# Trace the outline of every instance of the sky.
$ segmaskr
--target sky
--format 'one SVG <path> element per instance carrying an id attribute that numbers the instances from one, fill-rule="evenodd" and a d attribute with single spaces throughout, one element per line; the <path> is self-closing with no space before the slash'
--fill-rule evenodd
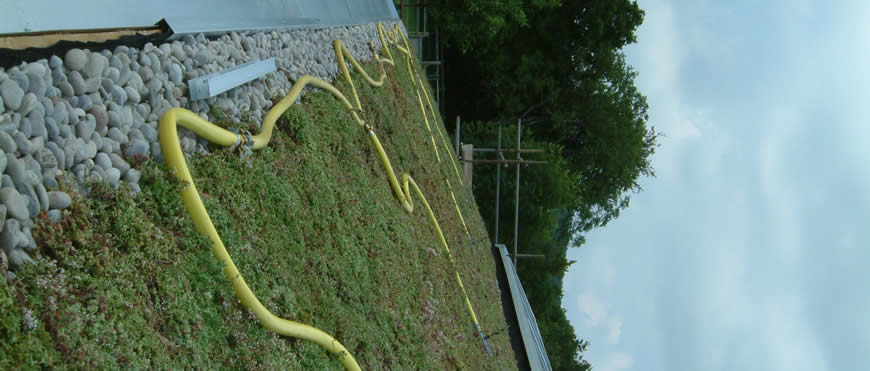
<path id="1" fill-rule="evenodd" d="M 870 370 L 870 153 L 870 1 L 691 1 L 643 0 L 638 2 L 647 15 L 637 32 L 638 42 L 625 49 L 629 61 L 639 73 L 636 83 L 651 105 L 649 123 L 665 135 L 652 162 L 658 176 L 641 180 L 644 191 L 632 197 L 631 206 L 607 226 L 587 234 L 585 246 L 569 251 L 569 259 L 577 261 L 565 276 L 563 305 L 578 336 L 592 343 L 584 356 L 596 370 Z"/>

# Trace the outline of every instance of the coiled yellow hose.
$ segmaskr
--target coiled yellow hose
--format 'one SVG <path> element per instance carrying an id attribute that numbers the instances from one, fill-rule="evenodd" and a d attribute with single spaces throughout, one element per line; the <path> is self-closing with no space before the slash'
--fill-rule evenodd
<path id="1" fill-rule="evenodd" d="M 213 241 L 212 251 L 224 267 L 224 272 L 240 302 L 253 312 L 262 326 L 281 335 L 290 336 L 312 341 L 336 355 L 347 370 L 360 370 L 353 356 L 336 339 L 316 328 L 277 317 L 260 302 L 244 280 L 231 258 L 207 212 L 186 163 L 178 136 L 178 126 L 184 127 L 215 144 L 227 147 L 242 145 L 254 149 L 262 148 L 269 144 L 276 121 L 298 98 L 303 88 L 308 85 L 328 91 L 349 111 L 354 122 L 365 128 L 386 172 L 392 190 L 407 212 L 413 212 L 410 187 L 412 187 L 428 212 L 429 218 L 455 272 L 457 282 L 465 298 L 466 306 L 474 326 L 483 340 L 487 353 L 491 353 L 461 279 L 454 260 L 434 213 L 419 187 L 408 174 L 403 174 L 401 187 L 386 154 L 372 127 L 359 116 L 362 108 L 347 65 L 346 60 L 361 74 L 366 82 L 374 86 L 382 86 L 386 76 L 382 64 L 395 65 L 388 46 L 392 44 L 405 55 L 405 61 L 416 89 L 421 110 L 432 140 L 433 150 L 438 152 L 420 93 L 422 88 L 433 117 L 434 113 L 421 79 L 415 80 L 410 61 L 410 47 L 398 26 L 391 32 L 385 33 L 382 25 L 378 23 L 379 36 L 387 58 L 378 57 L 374 47 L 370 44 L 376 60 L 381 64 L 381 73 L 376 81 L 370 77 L 339 40 L 335 40 L 333 45 L 340 68 L 353 93 L 353 103 L 331 84 L 315 77 L 307 75 L 299 78 L 285 97 L 272 107 L 265 117 L 259 134 L 248 137 L 229 131 L 203 119 L 191 111 L 181 108 L 172 108 L 161 117 L 159 128 L 159 135 L 162 151 L 170 172 L 185 185 L 181 193 L 184 205 L 199 230 Z M 470 235 L 451 187 L 450 193 L 466 233 Z M 397 44 L 400 37 L 405 45 L 404 49 Z M 455 175 L 462 181 L 457 169 Z"/>

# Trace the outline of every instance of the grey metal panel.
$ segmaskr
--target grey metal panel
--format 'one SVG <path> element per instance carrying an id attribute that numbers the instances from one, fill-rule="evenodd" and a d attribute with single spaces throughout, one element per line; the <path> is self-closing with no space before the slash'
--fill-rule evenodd
<path id="1" fill-rule="evenodd" d="M 226 20 L 195 18 L 175 17 L 167 17 L 166 21 L 174 33 L 172 39 L 178 38 L 179 35 L 198 33 L 202 33 L 207 35 L 220 34 L 233 31 L 250 31 L 284 29 L 289 29 L 313 26 L 320 26 L 321 20 L 317 18 L 298 17 L 270 18 L 250 18 Z"/>
<path id="2" fill-rule="evenodd" d="M 209 98 L 246 83 L 277 70 L 274 58 L 269 58 L 265 60 L 257 60 L 242 64 L 235 67 L 201 76 L 189 81 L 189 88 L 192 101 Z"/>
<path id="3" fill-rule="evenodd" d="M 106 0 L 89 0 L 85 1 L 53 0 L 32 1 L 24 0 L 0 0 L 0 33 L 10 33 L 55 30 L 135 27 L 153 25 L 161 19 L 160 13 L 154 10 L 162 8 L 160 12 L 170 9 L 174 11 L 178 6 L 172 2 L 164 0 L 150 1 L 140 1 L 124 0 L 120 1 Z"/>
<path id="4" fill-rule="evenodd" d="M 502 244 L 495 245 L 499 250 L 505 270 L 514 305 L 521 334 L 529 362 L 531 370 L 535 371 L 540 370 L 552 370 L 545 347 L 544 346 L 534 314 L 528 302 L 528 300 L 506 246 Z"/>
<path id="5" fill-rule="evenodd" d="M 323 0 L 321 1 L 304 1 L 300 4 L 302 8 L 303 13 L 306 14 L 318 15 L 324 18 L 339 20 L 351 19 L 350 9 L 345 0 Z"/>
<path id="6" fill-rule="evenodd" d="M 361 24 L 382 20 L 397 20 L 398 16 L 391 0 L 182 0 L 86 0 L 79 1 L 63 0 L 0 0 L 0 34 L 58 30 L 135 27 L 150 26 L 165 18 L 173 20 L 175 26 L 189 33 L 222 30 L 252 30 L 308 26 L 327 26 Z"/>

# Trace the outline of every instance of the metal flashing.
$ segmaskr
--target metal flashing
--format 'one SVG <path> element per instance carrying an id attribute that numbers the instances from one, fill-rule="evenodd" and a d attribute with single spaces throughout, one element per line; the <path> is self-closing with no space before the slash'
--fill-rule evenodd
<path id="1" fill-rule="evenodd" d="M 269 58 L 265 60 L 258 60 L 242 64 L 232 68 L 212 73 L 198 77 L 189 81 L 189 88 L 191 100 L 195 101 L 212 97 L 263 76 L 277 70 L 276 64 L 274 58 Z"/>
<path id="2" fill-rule="evenodd" d="M 366 24 L 378 21 L 400 20 L 392 0 L 268 0 L 254 1 L 232 0 L 189 0 L 185 1 L 165 0 L 94 0 L 74 2 L 67 0 L 46 0 L 36 1 L 0 0 L 0 34 L 36 32 L 54 30 L 71 30 L 142 27 L 152 26 L 161 19 L 167 19 L 175 32 L 179 34 L 281 29 L 307 27 L 327 27 Z"/>

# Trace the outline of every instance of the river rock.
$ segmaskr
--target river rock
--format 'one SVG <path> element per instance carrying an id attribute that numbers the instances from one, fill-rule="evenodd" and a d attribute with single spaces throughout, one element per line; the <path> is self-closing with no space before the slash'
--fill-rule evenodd
<path id="1" fill-rule="evenodd" d="M 131 157 L 133 156 L 146 155 L 150 146 L 148 142 L 143 139 L 138 139 L 138 138 L 130 141 L 125 151 L 126 155 Z"/>
<path id="2" fill-rule="evenodd" d="M 90 111 L 91 115 L 95 118 L 95 129 L 97 132 L 101 132 L 107 127 L 108 121 L 108 116 L 104 106 L 100 105 L 94 105 Z"/>
<path id="3" fill-rule="evenodd" d="M 133 104 L 137 104 L 140 102 L 141 98 L 140 94 L 139 94 L 138 90 L 137 90 L 131 86 L 128 86 L 124 89 L 127 95 L 128 101 Z"/>
<path id="4" fill-rule="evenodd" d="M 52 209 L 48 211 L 47 216 L 49 220 L 52 224 L 56 224 L 60 222 L 62 218 L 62 212 L 56 209 Z"/>
<path id="5" fill-rule="evenodd" d="M 12 134 L 14 140 L 20 154 L 25 155 L 32 153 L 32 145 L 29 141 L 26 134 L 22 132 L 18 131 Z M 27 124 L 28 129 L 30 124 Z"/>
<path id="6" fill-rule="evenodd" d="M 62 59 L 55 55 L 52 55 L 49 59 L 49 67 L 52 69 L 56 69 L 61 66 L 63 65 L 63 63 Z"/>
<path id="7" fill-rule="evenodd" d="M 0 233 L 0 246 L 7 253 L 16 247 L 21 238 L 20 233 L 20 224 L 17 220 L 13 219 L 6 219 L 3 226 L 2 233 Z"/>
<path id="8" fill-rule="evenodd" d="M 27 116 L 28 120 L 31 124 L 31 137 L 43 137 L 47 136 L 45 121 L 45 115 L 38 110 L 34 110 Z M 32 150 L 37 150 L 37 147 Z"/>
<path id="9" fill-rule="evenodd" d="M 38 96 L 44 96 L 46 92 L 46 84 L 41 76 L 33 73 L 27 73 L 26 75 L 28 79 L 29 83 L 28 92 L 32 92 Z"/>
<path id="10" fill-rule="evenodd" d="M 2 96 L 4 103 L 6 107 L 12 110 L 16 110 L 20 107 L 25 93 L 13 79 L 7 79 L 0 84 L 0 96 Z"/>
<path id="11" fill-rule="evenodd" d="M 69 75 L 69 81 L 74 91 L 74 95 L 80 95 L 85 94 L 86 84 L 84 79 L 81 74 L 77 71 L 72 71 Z"/>
<path id="12" fill-rule="evenodd" d="M 128 99 L 126 91 L 121 86 L 114 85 L 111 90 L 112 101 L 122 106 Z"/>
<path id="13" fill-rule="evenodd" d="M 86 139 L 90 138 L 92 133 L 94 133 L 96 126 L 96 122 L 95 118 L 92 114 L 88 114 L 85 119 L 78 122 L 77 127 L 76 133 L 78 137 Z"/>
<path id="14" fill-rule="evenodd" d="M 102 78 L 98 76 L 94 76 L 96 77 L 92 77 L 85 80 L 85 88 L 84 92 L 87 93 L 93 93 L 97 92 L 101 85 Z"/>
<path id="15" fill-rule="evenodd" d="M 74 96 L 75 92 L 75 90 L 69 82 L 65 81 L 59 84 L 58 87 L 61 93 L 64 97 L 70 97 Z"/>
<path id="16" fill-rule="evenodd" d="M 104 171 L 104 175 L 106 182 L 107 182 L 113 186 L 118 187 L 121 176 L 120 170 L 115 168 L 108 168 L 110 169 Z"/>
<path id="17" fill-rule="evenodd" d="M 122 84 L 120 81 L 120 76 L 121 74 L 119 69 L 114 67 L 109 67 L 111 68 L 108 68 L 107 76 L 106 80 L 112 81 L 117 84 Z"/>
<path id="18" fill-rule="evenodd" d="M 16 187 L 20 194 L 26 198 L 27 202 L 28 218 L 32 218 L 36 216 L 39 212 L 40 208 L 35 190 L 33 184 L 27 184 L 22 186 L 20 185 Z M 24 222 L 28 221 L 23 219 L 22 221 Z"/>
<path id="19" fill-rule="evenodd" d="M 17 152 L 17 146 L 13 138 L 8 134 L 6 132 L 0 131 L 0 147 L 4 152 L 9 154 Z"/>
<path id="20" fill-rule="evenodd" d="M 187 54 L 184 50 L 180 42 L 174 42 L 171 47 L 172 55 L 180 61 L 183 61 L 187 59 Z"/>
<path id="21" fill-rule="evenodd" d="M 91 53 L 85 66 L 83 70 L 84 77 L 102 77 L 103 72 L 106 67 L 107 62 L 107 58 L 97 53 Z"/>
<path id="22" fill-rule="evenodd" d="M 141 172 L 137 169 L 132 168 L 127 171 L 127 172 L 124 177 L 124 180 L 129 183 L 133 184 L 138 183 L 141 178 Z"/>
<path id="23" fill-rule="evenodd" d="M 14 81 L 23 91 L 27 91 L 29 85 L 29 81 L 26 74 L 16 69 L 12 69 L 9 74 L 9 79 Z"/>
<path id="24" fill-rule="evenodd" d="M 53 141 L 51 141 L 46 144 L 46 149 L 50 150 L 54 156 L 57 162 L 58 169 L 65 169 L 66 160 L 65 159 L 65 152 Z"/>
<path id="25" fill-rule="evenodd" d="M 43 186 L 48 190 L 53 190 L 58 188 L 57 175 L 60 170 L 55 169 L 54 172 L 48 171 L 43 174 Z"/>
<path id="26" fill-rule="evenodd" d="M 171 64 L 168 73 L 169 71 L 169 80 L 175 84 L 181 84 L 182 74 L 182 70 L 180 65 L 174 63 L 172 64 Z"/>
<path id="27" fill-rule="evenodd" d="M 67 193 L 60 191 L 52 191 L 47 193 L 50 208 L 63 210 L 70 206 L 71 202 L 71 197 Z"/>
<path id="28" fill-rule="evenodd" d="M 36 153 L 36 159 L 40 164 L 42 169 L 58 169 L 58 160 L 52 151 L 47 147 L 39 149 Z"/>
<path id="29" fill-rule="evenodd" d="M 117 168 L 121 171 L 122 174 L 126 174 L 127 171 L 130 170 L 130 165 L 119 155 L 115 153 L 110 153 L 109 156 L 111 163 L 112 167 Z"/>
<path id="30" fill-rule="evenodd" d="M 12 179 L 15 184 L 24 184 L 28 181 L 26 173 L 26 169 L 24 164 L 20 159 L 16 158 L 14 154 L 8 153 L 6 155 L 7 161 L 7 165 L 6 172 Z"/>
<path id="31" fill-rule="evenodd" d="M 45 140 L 44 136 L 35 136 L 30 139 L 30 141 L 32 150 L 32 153 L 35 153 L 44 148 Z"/>
<path id="32" fill-rule="evenodd" d="M 26 93 L 23 98 L 20 106 L 18 110 L 21 115 L 25 116 L 31 113 L 39 104 L 37 97 L 34 93 Z"/>
<path id="33" fill-rule="evenodd" d="M 88 55 L 83 51 L 79 49 L 70 49 L 66 54 L 64 59 L 64 63 L 67 68 L 74 71 L 78 71 L 84 69 L 89 60 Z"/>
<path id="34" fill-rule="evenodd" d="M 154 76 L 153 71 L 149 66 L 143 66 L 139 69 L 138 73 L 141 78 L 144 82 L 146 82 L 150 81 L 153 77 Z"/>
<path id="35" fill-rule="evenodd" d="M 49 201 L 46 189 L 41 183 L 34 184 L 34 186 L 40 206 L 43 211 L 49 211 Z"/>
<path id="36" fill-rule="evenodd" d="M 59 100 L 59 101 L 55 103 L 53 111 L 52 116 L 57 124 L 66 124 L 68 121 L 68 116 L 67 103 Z"/>
<path id="37" fill-rule="evenodd" d="M 51 140 L 56 140 L 59 135 L 59 127 L 57 124 L 55 119 L 51 117 L 47 117 L 45 120 L 45 129 L 47 137 Z"/>
<path id="38" fill-rule="evenodd" d="M 0 189 L 0 200 L 7 208 L 8 215 L 14 218 L 22 220 L 30 217 L 30 215 L 26 198 L 19 193 L 15 188 L 7 187 Z"/>
<path id="39" fill-rule="evenodd" d="M 112 162 L 110 158 L 107 154 L 103 152 L 100 152 L 95 156 L 94 161 L 96 165 L 102 167 L 103 169 L 107 169 L 112 168 Z"/>
<path id="40" fill-rule="evenodd" d="M 32 264 L 35 262 L 33 260 L 24 250 L 20 249 L 12 248 L 7 254 L 9 262 L 11 268 L 18 269 L 22 266 L 26 264 Z M 23 238 L 19 237 L 19 247 L 22 244 Z M 19 233 L 19 236 L 23 236 L 24 235 Z"/>
<path id="41" fill-rule="evenodd" d="M 108 130 L 108 137 L 116 142 L 120 144 L 127 144 L 129 140 L 127 136 L 123 134 L 119 128 L 117 127 L 113 127 Z M 114 112 L 110 112 L 110 114 L 112 113 Z"/>

